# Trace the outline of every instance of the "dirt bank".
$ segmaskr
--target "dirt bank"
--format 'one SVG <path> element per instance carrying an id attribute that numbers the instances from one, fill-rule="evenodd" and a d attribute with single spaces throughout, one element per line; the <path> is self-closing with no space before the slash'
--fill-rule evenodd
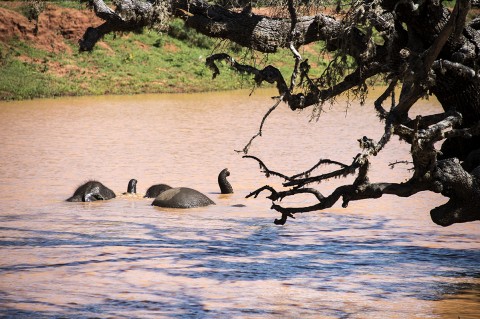
<path id="1" fill-rule="evenodd" d="M 16 10 L 23 4 L 16 2 L 0 2 L 0 41 L 6 43 L 13 39 L 30 42 L 32 46 L 51 52 L 70 52 L 71 48 L 65 43 L 68 41 L 76 43 L 82 36 L 88 26 L 95 26 L 101 24 L 101 20 L 95 16 L 93 12 L 85 9 L 81 10 L 69 8 L 64 8 L 49 4 L 39 17 L 38 30 L 37 35 L 34 35 L 35 22 L 29 20 Z"/>

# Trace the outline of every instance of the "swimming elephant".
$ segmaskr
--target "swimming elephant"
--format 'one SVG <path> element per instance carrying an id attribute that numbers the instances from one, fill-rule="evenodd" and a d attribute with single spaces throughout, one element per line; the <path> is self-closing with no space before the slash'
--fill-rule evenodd
<path id="1" fill-rule="evenodd" d="M 174 188 L 168 189 L 158 195 L 152 203 L 152 205 L 161 207 L 172 208 L 188 208 L 201 207 L 215 204 L 212 200 L 205 195 L 193 189 L 185 187 L 180 187 L 178 188 Z"/>
<path id="2" fill-rule="evenodd" d="M 169 185 L 163 184 L 159 184 L 149 187 L 145 196 L 150 198 L 155 197 L 152 205 L 161 207 L 172 208 L 186 208 L 201 207 L 215 204 L 209 197 L 193 189 L 186 187 L 171 188 Z M 226 178 L 231 174 L 226 167 L 218 174 L 218 183 L 222 194 L 229 194 L 233 193 L 233 188 Z"/>
<path id="3" fill-rule="evenodd" d="M 155 198 L 161 193 L 167 190 L 172 188 L 171 186 L 164 184 L 155 184 L 157 185 L 153 185 L 147 189 L 146 193 L 144 197 L 147 198 Z"/>
<path id="4" fill-rule="evenodd" d="M 228 182 L 227 177 L 228 175 L 229 177 L 230 173 L 227 168 L 225 168 L 219 173 L 218 178 L 218 183 L 222 194 L 229 194 L 233 193 L 233 189 L 230 183 Z"/>
<path id="5" fill-rule="evenodd" d="M 116 197 L 115 193 L 110 189 L 105 186 L 101 183 L 95 180 L 91 180 L 77 188 L 72 197 L 69 198 L 65 201 L 74 202 L 89 202 L 99 200 L 108 200 Z"/>

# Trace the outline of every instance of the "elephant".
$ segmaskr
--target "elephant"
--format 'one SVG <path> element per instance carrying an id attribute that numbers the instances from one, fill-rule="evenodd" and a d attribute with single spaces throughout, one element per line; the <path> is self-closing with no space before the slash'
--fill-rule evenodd
<path id="1" fill-rule="evenodd" d="M 72 197 L 68 198 L 66 201 L 71 202 L 89 202 L 99 200 L 108 200 L 116 197 L 115 193 L 112 190 L 105 186 L 100 182 L 94 180 L 90 180 L 85 183 L 77 188 Z"/>
<path id="2" fill-rule="evenodd" d="M 215 204 L 210 198 L 194 189 L 186 187 L 179 187 L 173 188 L 165 184 L 158 184 L 150 187 L 145 196 L 150 198 L 155 197 L 155 198 L 151 205 L 162 207 L 171 208 L 186 208 L 201 207 Z M 233 188 L 226 178 L 231 174 L 226 167 L 218 174 L 218 183 L 222 194 L 229 194 L 233 193 Z"/>
<path id="3" fill-rule="evenodd" d="M 213 201 L 205 195 L 196 190 L 186 187 L 177 187 L 168 189 L 158 195 L 152 203 L 153 206 L 156 206 L 170 208 L 188 208 L 201 207 L 211 205 L 216 205 Z"/>
<path id="4" fill-rule="evenodd" d="M 77 188 L 72 197 L 69 198 L 65 201 L 74 202 L 88 202 L 100 200 L 108 200 L 116 197 L 116 194 L 110 189 L 104 185 L 100 182 L 94 180 L 90 180 L 85 183 Z M 128 184 L 127 188 L 127 192 L 122 194 L 135 194 L 137 181 L 136 179 L 131 179 Z"/>
<path id="5" fill-rule="evenodd" d="M 172 188 L 171 186 L 164 184 L 155 184 L 157 185 L 153 185 L 147 189 L 146 193 L 144 197 L 145 198 L 155 198 L 160 194 L 165 191 Z"/>
<path id="6" fill-rule="evenodd" d="M 233 188 L 229 182 L 228 183 L 227 176 L 231 175 L 227 167 L 219 173 L 218 178 L 218 183 L 222 194 L 230 194 L 234 193 Z"/>

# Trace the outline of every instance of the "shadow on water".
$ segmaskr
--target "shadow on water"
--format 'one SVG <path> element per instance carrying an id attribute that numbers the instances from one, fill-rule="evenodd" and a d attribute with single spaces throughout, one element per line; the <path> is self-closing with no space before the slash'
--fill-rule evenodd
<path id="1" fill-rule="evenodd" d="M 0 267 L 0 275 L 34 272 L 49 269 L 70 268 L 74 269 L 102 265 L 116 273 L 123 271 L 130 265 L 134 265 L 151 274 L 171 278 L 184 278 L 190 280 L 204 279 L 220 285 L 225 283 L 248 282 L 252 285 L 267 280 L 281 281 L 284 286 L 300 285 L 316 291 L 334 293 L 347 293 L 358 292 L 360 285 L 362 294 L 368 297 L 387 300 L 401 296 L 423 300 L 438 300 L 465 290 L 480 291 L 479 284 L 460 283 L 450 280 L 466 277 L 480 278 L 478 263 L 480 259 L 480 250 L 426 247 L 415 243 L 417 234 L 410 232 L 396 231 L 390 234 L 391 227 L 389 218 L 372 219 L 324 213 L 322 217 L 322 225 L 312 229 L 308 228 L 308 217 L 302 222 L 283 227 L 274 226 L 263 218 L 234 219 L 225 217 L 221 224 L 211 224 L 208 228 L 156 223 L 133 223 L 129 224 L 139 236 L 119 233 L 107 236 L 101 232 L 88 234 L 80 232 L 68 231 L 39 230 L 9 227 L 0 227 L 0 233 L 16 232 L 22 235 L 14 238 L 2 238 L 0 244 L 1 248 L 46 249 L 69 249 L 72 253 L 68 260 L 56 263 L 16 263 Z M 8 307 L 0 310 L 1 316 L 7 318 L 77 318 L 114 315 L 119 318 L 130 316 L 130 311 L 148 312 L 149 316 L 184 317 L 205 318 L 218 316 L 223 313 L 242 315 L 275 315 L 275 310 L 264 308 L 258 303 L 241 307 L 230 305 L 226 308 L 212 310 L 205 307 L 203 297 L 195 295 L 195 290 L 181 288 L 170 295 L 158 287 L 148 293 L 162 296 L 161 300 L 118 298 L 104 296 L 103 300 L 90 304 L 69 303 L 62 305 L 44 304 L 59 311 L 30 311 Z M 351 318 L 347 312 L 332 305 L 331 309 L 321 308 L 339 318 Z M 96 255 L 74 259 L 76 251 L 93 250 Z M 129 248 L 129 253 L 108 253 L 108 248 Z M 2 292 L 3 303 L 14 304 L 19 301 L 10 300 L 8 293 Z M 39 303 L 35 300 L 23 299 L 20 304 Z M 165 267 L 165 261 L 173 267 Z"/>

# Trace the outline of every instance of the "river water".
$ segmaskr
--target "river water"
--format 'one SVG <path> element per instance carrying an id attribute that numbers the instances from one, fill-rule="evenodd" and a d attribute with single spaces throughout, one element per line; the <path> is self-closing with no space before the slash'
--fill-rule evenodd
<path id="1" fill-rule="evenodd" d="M 446 201 L 440 195 L 422 193 L 405 199 L 386 195 L 382 199 L 353 202 L 344 210 L 339 204 L 323 212 L 303 214 L 281 226 L 275 226 L 272 221 L 279 216 L 270 209 L 271 204 L 263 194 L 256 199 L 244 199 L 248 193 L 266 184 L 280 187 L 282 180 L 264 177 L 255 161 L 242 158 L 235 150 L 241 149 L 257 131 L 263 115 L 273 103 L 270 91 L 257 91 L 250 97 L 248 90 L 211 94 L 112 96 L 51 99 L 0 103 L 0 318 L 383 318 L 480 318 L 480 222 L 466 223 L 443 228 L 431 223 L 428 210 Z M 347 163 L 359 152 L 357 139 L 365 135 L 378 140 L 383 128 L 375 117 L 371 102 L 361 106 L 342 101 L 333 107 L 326 106 L 318 121 L 310 121 L 310 111 L 292 112 L 281 104 L 266 122 L 262 135 L 253 142 L 250 153 L 261 158 L 269 168 L 290 175 L 310 168 L 321 158 L 329 158 Z M 188 186 L 206 193 L 217 205 L 204 208 L 185 210 L 163 209 L 151 206 L 152 199 L 123 195 L 130 177 L 138 179 L 137 192 L 142 193 L 152 184 L 165 183 L 175 186 Z M 374 161 L 370 177 L 374 181 L 402 181 L 409 177 L 408 165 L 387 166 L 391 162 L 408 159 L 408 146 L 394 139 Z M 113 200 L 88 203 L 65 203 L 77 186 L 90 179 L 97 179 L 120 195 Z M 235 194 L 221 196 L 217 183 L 217 174 L 227 166 Z M 435 112 L 435 101 L 423 101 L 415 111 L 424 114 Z M 314 203 L 310 197 L 301 197 L 281 204 L 298 206 Z M 332 184 L 318 185 L 326 194 L 345 180 L 332 180 Z"/>

